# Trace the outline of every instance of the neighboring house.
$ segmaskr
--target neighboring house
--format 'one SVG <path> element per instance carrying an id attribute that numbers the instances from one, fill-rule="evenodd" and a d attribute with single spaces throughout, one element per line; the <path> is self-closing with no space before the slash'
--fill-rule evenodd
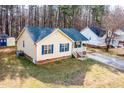
<path id="1" fill-rule="evenodd" d="M 79 52 L 83 51 L 85 48 L 83 46 L 82 41 L 86 41 L 87 40 L 80 32 L 75 29 L 71 28 L 72 29 L 64 29 L 66 28 L 59 29 L 55 28 L 55 29 L 50 28 L 34 27 L 25 27 L 20 34 L 17 39 L 17 50 L 20 51 L 24 52 L 24 54 L 30 58 L 35 64 L 37 63 L 43 64 L 49 61 L 51 62 L 53 60 L 64 59 L 70 57 L 74 52 L 74 56 L 77 57 L 81 56 Z"/>
<path id="2" fill-rule="evenodd" d="M 86 43 L 90 45 L 97 46 L 106 46 L 105 41 L 105 34 L 106 32 L 100 28 L 95 26 L 90 26 L 92 27 L 86 27 L 85 29 L 81 30 L 81 32 L 79 33 L 83 34 L 87 39 L 88 37 L 88 41 Z"/>
<path id="3" fill-rule="evenodd" d="M 7 34 L 3 33 L 4 34 L 0 34 L 0 46 L 15 46 L 15 38 L 13 37 L 9 37 Z"/>
<path id="4" fill-rule="evenodd" d="M 122 29 L 117 29 L 114 33 L 114 40 L 112 40 L 112 45 L 115 47 L 120 47 L 124 48 L 124 28 L 120 28 Z"/>

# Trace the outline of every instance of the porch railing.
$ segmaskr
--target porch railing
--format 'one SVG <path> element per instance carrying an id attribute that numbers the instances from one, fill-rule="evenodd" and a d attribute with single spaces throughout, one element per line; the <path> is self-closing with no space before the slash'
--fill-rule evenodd
<path id="1" fill-rule="evenodd" d="M 74 47 L 73 52 L 78 51 L 76 52 L 86 51 L 86 47 L 82 47 L 84 48 L 75 48 Z"/>
<path id="2" fill-rule="evenodd" d="M 86 47 L 82 47 L 84 48 L 74 48 L 73 50 L 73 54 L 75 57 L 76 58 L 82 57 L 86 56 Z"/>

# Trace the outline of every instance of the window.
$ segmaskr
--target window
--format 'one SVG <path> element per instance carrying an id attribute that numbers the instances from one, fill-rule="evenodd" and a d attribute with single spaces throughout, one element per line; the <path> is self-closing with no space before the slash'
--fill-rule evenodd
<path id="1" fill-rule="evenodd" d="M 42 45 L 42 55 L 47 54 L 52 54 L 53 52 L 53 44 L 51 45 Z"/>
<path id="2" fill-rule="evenodd" d="M 23 40 L 23 47 L 25 47 L 25 42 Z"/>
<path id="3" fill-rule="evenodd" d="M 69 51 L 69 43 L 65 43 L 67 44 L 60 44 L 60 52 L 64 52 Z"/>

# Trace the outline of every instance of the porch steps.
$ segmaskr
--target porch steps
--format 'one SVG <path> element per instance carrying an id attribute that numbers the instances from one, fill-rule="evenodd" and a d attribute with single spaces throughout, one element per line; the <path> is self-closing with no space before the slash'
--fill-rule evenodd
<path id="1" fill-rule="evenodd" d="M 77 52 L 80 56 L 81 57 L 87 56 L 86 55 L 86 51 L 80 51 L 82 52 Z"/>
<path id="2" fill-rule="evenodd" d="M 78 53 L 74 52 L 71 54 L 76 58 L 77 58 L 77 54 Z"/>

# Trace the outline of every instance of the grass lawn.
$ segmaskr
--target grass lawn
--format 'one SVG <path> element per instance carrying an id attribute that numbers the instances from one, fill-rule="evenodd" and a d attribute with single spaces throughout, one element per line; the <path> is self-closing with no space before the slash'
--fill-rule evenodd
<path id="1" fill-rule="evenodd" d="M 10 49 L 6 50 L 4 49 L 0 51 L 0 87 L 77 87 L 102 87 L 124 87 L 124 72 L 117 70 L 113 68 L 100 63 L 90 59 L 87 59 L 83 61 L 80 61 L 73 58 L 68 59 L 53 63 L 46 64 L 42 65 L 35 65 L 28 60 L 22 57 L 20 58 L 16 58 L 14 49 Z"/>

